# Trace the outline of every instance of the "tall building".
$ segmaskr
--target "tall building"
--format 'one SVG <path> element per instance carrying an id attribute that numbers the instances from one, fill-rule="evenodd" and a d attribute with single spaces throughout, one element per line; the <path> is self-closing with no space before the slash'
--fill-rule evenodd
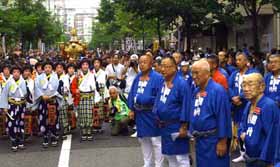
<path id="1" fill-rule="evenodd" d="M 64 32 L 69 35 L 72 28 L 76 28 L 77 29 L 79 38 L 86 41 L 86 42 L 90 42 L 92 34 L 92 23 L 94 19 L 97 15 L 97 9 L 99 5 L 100 1 L 98 0 L 91 1 L 81 0 L 80 1 L 76 0 L 45 0 L 44 4 L 48 10 L 54 14 L 64 26 Z"/>
<path id="2" fill-rule="evenodd" d="M 44 5 L 47 9 L 49 11 L 62 23 L 64 24 L 64 23 L 66 19 L 66 1 L 68 0 L 46 0 L 45 2 L 44 0 Z M 65 26 L 64 27 L 65 29 Z"/>
<path id="3" fill-rule="evenodd" d="M 94 14 L 90 13 L 77 13 L 74 18 L 74 25 L 77 30 L 78 34 L 78 37 L 83 40 L 87 42 L 91 42 L 90 41 L 92 37 L 92 23 L 94 18 Z"/>

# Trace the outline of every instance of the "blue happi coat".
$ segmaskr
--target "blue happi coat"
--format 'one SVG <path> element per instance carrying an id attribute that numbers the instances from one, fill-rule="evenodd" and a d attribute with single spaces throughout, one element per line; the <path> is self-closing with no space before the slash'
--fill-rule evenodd
<path id="1" fill-rule="evenodd" d="M 276 78 L 275 79 L 272 73 L 268 73 L 265 77 L 265 86 L 266 84 L 265 92 L 264 92 L 266 96 L 274 100 L 277 104 L 278 105 L 280 105 L 280 75 Z"/>
<path id="2" fill-rule="evenodd" d="M 275 160 L 275 165 L 276 163 L 275 167 L 280 167 L 280 139 L 279 141 L 280 137 L 280 116 L 279 119 L 277 129 L 277 143 L 276 147 Z"/>
<path id="3" fill-rule="evenodd" d="M 187 83 L 190 87 L 192 91 L 193 92 L 196 86 L 192 78 L 191 72 L 189 71 L 185 76 L 182 71 L 178 72 L 179 75 L 185 80 L 186 80 Z"/>
<path id="4" fill-rule="evenodd" d="M 236 67 L 232 65 L 226 64 L 226 71 L 228 72 L 229 76 L 236 70 Z"/>
<path id="5" fill-rule="evenodd" d="M 242 103 L 240 106 L 237 106 L 232 104 L 233 117 L 233 121 L 236 123 L 238 123 L 242 120 L 241 119 L 243 112 L 244 108 L 246 105 L 247 101 L 244 97 L 243 91 L 241 87 L 241 83 L 239 86 L 239 82 L 238 82 L 241 76 L 240 75 L 240 70 L 236 70 L 238 71 L 233 72 L 230 77 L 229 80 L 229 90 L 230 100 L 235 96 L 240 96 Z M 257 73 L 257 71 L 253 69 L 249 69 L 245 72 L 245 76 L 247 74 L 253 73 Z"/>
<path id="6" fill-rule="evenodd" d="M 218 140 L 222 138 L 226 138 L 230 139 L 232 135 L 231 126 L 231 119 L 230 104 L 228 100 L 228 95 L 225 89 L 220 85 L 215 82 L 211 79 L 209 79 L 207 86 L 204 92 L 200 92 L 200 87 L 196 88 L 192 100 L 191 117 L 190 115 L 191 121 L 190 128 L 192 133 L 194 131 L 203 132 L 208 131 L 216 129 L 216 134 L 206 137 L 197 138 L 196 143 L 196 151 L 197 167 L 208 167 L 211 163 L 211 166 L 220 167 L 229 167 L 229 152 L 223 157 L 218 157 L 216 153 L 216 147 Z"/>
<path id="7" fill-rule="evenodd" d="M 242 122 L 240 123 L 240 127 L 238 131 L 239 137 L 242 133 L 246 133 L 245 142 L 244 140 L 247 155 L 252 158 L 257 158 L 264 161 L 273 163 L 274 159 L 276 145 L 276 141 L 280 139 L 276 137 L 277 133 L 276 132 L 277 126 L 279 119 L 279 109 L 273 100 L 267 97 L 263 96 L 257 103 L 256 109 L 253 112 L 251 117 L 249 119 L 249 115 L 251 106 L 251 102 L 248 102 L 244 110 L 244 113 L 242 117 Z"/>
<path id="8" fill-rule="evenodd" d="M 157 95 L 156 101 L 155 102 L 154 111 L 157 115 L 158 121 L 162 122 L 165 124 L 160 130 L 161 135 L 162 139 L 162 153 L 166 155 L 178 155 L 187 154 L 189 151 L 189 142 L 188 138 L 174 138 L 175 140 L 172 139 L 171 135 L 178 133 L 182 122 L 189 122 L 190 105 L 191 97 L 191 90 L 189 86 L 183 78 L 176 74 L 172 82 L 174 86 L 170 89 L 165 86 L 165 82 L 160 83 L 160 90 Z"/>
<path id="9" fill-rule="evenodd" d="M 159 129 L 157 125 L 156 118 L 156 114 L 152 112 L 152 108 L 153 108 L 157 92 L 160 92 L 160 83 L 162 83 L 163 79 L 163 77 L 158 73 L 153 70 L 151 70 L 149 74 L 149 80 L 145 82 L 140 81 L 140 77 L 142 76 L 142 72 L 138 74 L 133 82 L 128 98 L 128 106 L 131 110 L 135 112 L 136 116 L 135 118 L 137 129 L 137 136 L 140 137 L 151 137 L 160 136 Z M 151 108 L 150 110 L 140 110 L 135 107 L 135 105 L 146 106 L 152 107 Z"/>
<path id="10" fill-rule="evenodd" d="M 228 73 L 225 69 L 221 68 L 218 68 L 219 72 L 221 72 L 221 75 L 222 73 L 227 80 L 229 78 L 229 74 Z"/>

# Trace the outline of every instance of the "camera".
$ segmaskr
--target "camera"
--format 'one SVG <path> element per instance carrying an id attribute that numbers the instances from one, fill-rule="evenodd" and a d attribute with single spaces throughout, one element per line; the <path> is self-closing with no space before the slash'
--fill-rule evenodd
<path id="1" fill-rule="evenodd" d="M 137 61 L 131 61 L 129 67 L 134 67 L 138 65 Z"/>

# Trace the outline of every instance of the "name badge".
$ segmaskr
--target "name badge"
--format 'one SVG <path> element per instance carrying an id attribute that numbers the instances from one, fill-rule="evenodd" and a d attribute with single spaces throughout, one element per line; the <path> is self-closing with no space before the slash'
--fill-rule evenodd
<path id="1" fill-rule="evenodd" d="M 250 122 L 251 124 L 255 125 L 258 117 L 257 115 L 253 115 Z"/>
<path id="2" fill-rule="evenodd" d="M 261 113 L 261 109 L 258 107 L 256 107 L 254 111 L 255 114 L 258 115 Z"/>

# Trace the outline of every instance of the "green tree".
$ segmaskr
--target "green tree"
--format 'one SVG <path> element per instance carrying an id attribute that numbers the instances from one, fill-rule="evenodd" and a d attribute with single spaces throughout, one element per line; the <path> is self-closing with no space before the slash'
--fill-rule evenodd
<path id="1" fill-rule="evenodd" d="M 183 36 L 187 37 L 187 41 L 188 51 L 191 47 L 191 41 L 192 37 L 196 32 L 200 32 L 204 29 L 212 25 L 216 21 L 233 21 L 237 16 L 236 12 L 232 9 L 234 9 L 230 4 L 221 3 L 217 0 L 182 0 L 178 1 L 170 0 L 144 0 L 140 1 L 136 0 L 115 0 L 119 3 L 123 4 L 126 8 L 128 10 L 146 18 L 155 18 L 157 21 L 157 28 L 159 29 L 169 27 L 171 30 L 175 24 L 178 28 L 178 20 L 180 20 L 182 26 Z M 161 35 L 162 34 L 158 33 L 158 38 L 161 39 Z M 207 16 L 211 15 L 211 17 Z"/>
<path id="2" fill-rule="evenodd" d="M 43 0 L 34 1 L 30 0 L 15 0 L 14 4 L 10 6 L 4 11 L 0 11 L 0 20 L 3 20 L 0 23 L 0 32 L 6 34 L 8 40 L 8 44 L 13 45 L 19 41 L 23 44 L 23 48 L 27 49 L 30 43 L 35 44 L 41 40 L 51 45 L 57 41 L 63 33 L 61 24 L 48 12 L 42 4 Z M 31 46 L 37 46 L 33 45 Z"/>
<path id="3" fill-rule="evenodd" d="M 127 38 L 125 37 L 131 37 L 137 40 L 145 38 L 143 39 L 150 41 L 156 34 L 155 19 L 147 19 L 133 13 L 129 11 L 120 3 L 113 2 L 108 0 L 102 0 L 101 3 L 97 19 L 98 21 L 93 23 L 93 35 L 92 40 L 90 44 L 93 47 L 100 47 L 111 48 L 109 47 L 119 48 L 120 45 L 114 47 L 115 42 L 119 44 Z M 143 27 L 145 27 L 144 32 Z"/>

